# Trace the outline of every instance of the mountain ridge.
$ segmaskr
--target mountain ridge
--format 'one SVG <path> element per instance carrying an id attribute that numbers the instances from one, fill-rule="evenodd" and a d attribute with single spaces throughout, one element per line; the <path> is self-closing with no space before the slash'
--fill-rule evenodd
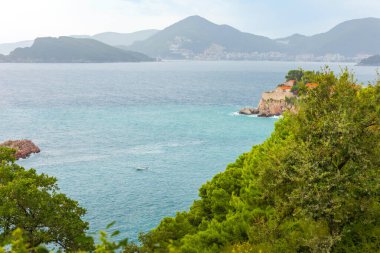
<path id="1" fill-rule="evenodd" d="M 75 35 L 63 36 L 66 37 L 81 38 L 94 39 L 109 45 L 117 47 L 126 47 L 130 45 L 134 42 L 140 40 L 144 40 L 148 38 L 160 30 L 153 29 L 147 29 L 149 30 L 144 30 L 128 33 L 108 32 L 104 32 L 92 35 Z M 17 48 L 22 47 L 29 47 L 33 44 L 34 40 L 27 40 L 23 41 L 6 43 L 0 43 L 0 54 L 8 55 L 12 51 Z"/>
<path id="2" fill-rule="evenodd" d="M 153 58 L 172 59 L 215 60 L 274 60 L 297 61 L 350 61 L 358 62 L 362 59 L 380 53 L 380 18 L 373 17 L 348 20 L 340 23 L 325 32 L 308 36 L 297 33 L 287 37 L 275 39 L 244 32 L 225 24 L 218 25 L 198 15 L 194 15 L 181 20 L 161 30 L 145 30 L 127 34 L 123 33 L 108 32 L 92 35 L 72 35 L 72 37 L 94 39 L 123 50 L 135 51 L 148 55 Z M 0 53 L 2 48 L 0 43 Z"/>
<path id="3" fill-rule="evenodd" d="M 237 29 L 227 25 L 217 25 L 199 16 L 190 16 L 158 32 L 154 35 L 146 40 L 133 43 L 129 49 L 144 53 L 153 57 L 189 59 L 207 59 L 207 57 L 217 59 L 247 59 L 260 60 L 264 59 L 277 60 L 296 60 L 300 58 L 312 60 L 356 60 L 373 54 L 380 53 L 380 18 L 366 18 L 350 20 L 340 23 L 326 32 L 308 36 L 300 34 L 294 34 L 288 37 L 277 39 L 273 39 L 263 36 L 242 32 Z"/>
<path id="4" fill-rule="evenodd" d="M 144 30 L 128 33 L 110 32 L 112 31 L 106 32 L 98 33 L 91 36 L 89 35 L 72 35 L 68 37 L 81 38 L 91 38 L 112 46 L 128 46 L 132 44 L 133 42 L 147 39 L 159 31 L 160 30 L 152 29 L 146 29 L 148 30 Z"/>
<path id="5" fill-rule="evenodd" d="M 185 18 L 160 31 L 151 37 L 144 41 L 136 42 L 129 47 L 130 50 L 138 51 L 156 57 L 182 58 L 184 56 L 190 58 L 195 54 L 200 54 L 214 45 L 219 46 L 219 50 L 235 50 L 242 47 L 246 53 L 254 49 L 260 51 L 266 51 L 281 47 L 281 45 L 266 37 L 241 32 L 237 29 L 227 25 L 218 25 L 213 23 L 202 17 L 196 15 Z"/>

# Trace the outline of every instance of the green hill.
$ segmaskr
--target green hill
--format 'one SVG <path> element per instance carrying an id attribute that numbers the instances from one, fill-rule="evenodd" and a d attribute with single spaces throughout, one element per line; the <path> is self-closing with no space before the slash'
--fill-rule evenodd
<path id="1" fill-rule="evenodd" d="M 350 20 L 339 24 L 327 32 L 310 36 L 295 35 L 290 37 L 277 40 L 278 41 L 288 41 L 287 47 L 287 51 L 292 54 L 312 54 L 316 55 L 335 54 L 340 54 L 344 56 L 354 56 L 362 54 L 375 54 L 380 52 L 380 18 L 364 18 L 360 19 Z"/>
<path id="2" fill-rule="evenodd" d="M 380 161 L 380 81 L 377 85 L 364 88 L 353 84 L 355 80 L 347 71 L 337 78 L 330 70 L 310 76 L 311 81 L 319 84 L 318 88 L 306 90 L 296 104 L 298 112 L 288 112 L 279 120 L 271 137 L 262 144 L 253 147 L 251 151 L 242 155 L 224 171 L 202 186 L 199 191 L 199 199 L 195 200 L 189 211 L 179 212 L 173 217 L 164 218 L 156 228 L 140 236 L 141 246 L 140 252 L 206 252 L 210 253 L 229 252 L 264 252 L 268 253 L 289 252 L 347 252 L 358 253 L 377 252 L 380 247 L 380 179 L 379 175 Z"/>
<path id="3" fill-rule="evenodd" d="M 119 49 L 95 40 L 83 38 L 60 37 L 58 38 L 47 37 L 45 38 L 37 38 L 31 47 L 22 48 L 18 48 L 13 51 L 7 56 L 3 56 L 1 60 L 7 62 L 55 62 L 59 63 L 64 62 L 76 62 L 80 63 L 89 62 L 131 62 L 152 61 L 153 59 L 141 53 Z"/>
<path id="4" fill-rule="evenodd" d="M 282 49 L 282 46 L 269 38 L 241 32 L 233 27 L 226 25 L 217 25 L 199 16 L 191 16 L 172 25 L 161 31 L 144 41 L 137 42 L 128 48 L 131 50 L 138 51 L 154 57 L 171 58 L 190 58 L 195 55 L 202 53 L 206 50 L 218 47 L 228 52 L 259 52 L 278 51 Z"/>
<path id="5" fill-rule="evenodd" d="M 375 54 L 380 52 L 380 18 L 367 18 L 351 20 L 339 24 L 327 32 L 309 36 L 295 34 L 289 37 L 273 40 L 269 38 L 252 34 L 242 32 L 228 25 L 217 25 L 199 16 L 191 16 L 172 25 L 143 41 L 136 42 L 127 48 L 132 50 L 144 53 L 153 57 L 172 58 L 177 58 L 181 59 L 188 58 L 207 58 L 207 54 L 216 56 L 224 54 L 222 58 L 228 58 L 228 54 L 235 54 L 236 58 L 247 59 L 244 57 L 258 59 L 276 59 L 274 52 L 279 53 L 279 59 L 292 59 L 298 55 L 311 55 L 315 56 L 338 55 L 349 58 L 354 58 L 364 54 Z"/>

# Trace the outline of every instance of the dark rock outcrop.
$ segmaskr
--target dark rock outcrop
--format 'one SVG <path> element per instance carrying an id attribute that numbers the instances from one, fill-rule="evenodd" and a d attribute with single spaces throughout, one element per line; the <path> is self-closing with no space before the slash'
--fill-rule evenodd
<path id="1" fill-rule="evenodd" d="M 11 148 L 16 150 L 15 157 L 16 155 L 16 159 L 25 158 L 26 158 L 32 154 L 35 153 L 39 153 L 40 151 L 39 147 L 35 145 L 32 141 L 28 140 L 10 140 L 0 144 L 0 146 L 5 147 Z"/>

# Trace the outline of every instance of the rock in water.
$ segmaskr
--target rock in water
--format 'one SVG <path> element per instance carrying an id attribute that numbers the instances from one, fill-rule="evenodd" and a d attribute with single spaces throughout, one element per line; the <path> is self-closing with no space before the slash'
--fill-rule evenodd
<path id="1" fill-rule="evenodd" d="M 249 115 L 258 114 L 259 112 L 259 110 L 255 108 L 242 108 L 239 112 L 239 114 L 245 115 Z"/>
<path id="2" fill-rule="evenodd" d="M 15 141 L 10 140 L 0 144 L 0 146 L 11 148 L 16 150 L 15 157 L 16 155 L 16 159 L 25 158 L 26 158 L 31 155 L 29 154 L 35 153 L 39 153 L 40 151 L 39 147 L 34 144 L 31 140 L 13 140 Z"/>

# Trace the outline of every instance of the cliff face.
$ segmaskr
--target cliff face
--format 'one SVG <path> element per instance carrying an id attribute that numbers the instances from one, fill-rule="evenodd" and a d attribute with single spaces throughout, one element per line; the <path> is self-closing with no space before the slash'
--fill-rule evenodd
<path id="1" fill-rule="evenodd" d="M 293 109 L 293 106 L 287 103 L 287 99 L 291 98 L 296 96 L 293 93 L 289 92 L 278 91 L 274 91 L 272 92 L 267 92 L 263 93 L 257 109 L 258 109 L 258 116 L 267 117 L 273 116 L 276 115 L 281 115 L 284 111 Z"/>

